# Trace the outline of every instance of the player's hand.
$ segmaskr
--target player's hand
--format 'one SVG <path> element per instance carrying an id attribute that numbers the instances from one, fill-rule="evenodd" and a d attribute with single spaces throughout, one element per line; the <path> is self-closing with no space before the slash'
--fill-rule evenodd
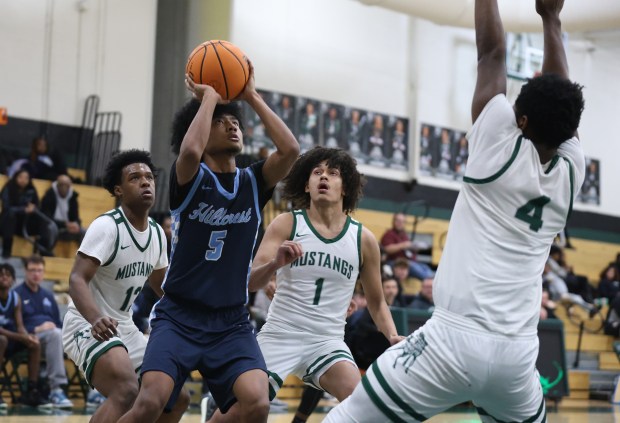
<path id="1" fill-rule="evenodd" d="M 186 73 L 185 78 L 185 84 L 187 88 L 192 94 L 193 98 L 197 100 L 202 101 L 205 95 L 210 96 L 216 96 L 218 104 L 226 104 L 230 102 L 223 99 L 212 86 L 205 84 L 196 84 Z"/>
<path id="2" fill-rule="evenodd" d="M 279 268 L 291 263 L 302 255 L 303 253 L 301 246 L 299 243 L 287 240 L 282 243 L 278 250 L 276 254 L 275 262 L 278 268 Z"/>
<path id="3" fill-rule="evenodd" d="M 91 329 L 91 333 L 96 340 L 101 341 L 106 341 L 110 339 L 117 334 L 116 326 L 118 326 L 118 322 L 114 319 L 108 316 L 104 316 L 97 319 L 93 325 Z"/>
<path id="4" fill-rule="evenodd" d="M 391 335 L 389 339 L 388 339 L 390 343 L 391 346 L 396 344 L 400 342 L 405 339 L 405 336 L 397 335 Z"/>
<path id="5" fill-rule="evenodd" d="M 246 58 L 248 64 L 249 72 L 249 76 L 248 81 L 245 86 L 243 90 L 240 94 L 236 99 L 239 100 L 246 100 L 256 92 L 255 84 L 254 69 L 252 62 Z"/>
<path id="6" fill-rule="evenodd" d="M 564 4 L 564 0 L 536 0 L 536 10 L 539 15 L 543 18 L 548 17 L 559 17 L 559 16 Z"/>
<path id="7" fill-rule="evenodd" d="M 28 347 L 31 347 L 39 344 L 39 341 L 37 336 L 32 334 L 20 334 L 19 341 L 24 344 Z"/>

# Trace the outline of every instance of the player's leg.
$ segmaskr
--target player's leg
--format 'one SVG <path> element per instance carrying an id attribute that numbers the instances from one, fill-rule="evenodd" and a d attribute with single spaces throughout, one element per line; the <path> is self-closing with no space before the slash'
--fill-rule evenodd
<path id="1" fill-rule="evenodd" d="M 317 406 L 324 393 L 323 391 L 307 385 L 304 389 L 300 402 L 294 416 L 292 423 L 305 423 L 310 415 L 313 413 Z"/>
<path id="2" fill-rule="evenodd" d="M 183 415 L 188 408 L 190 404 L 190 396 L 188 391 L 184 388 L 182 388 L 179 394 L 177 399 L 172 407 L 170 411 L 164 410 L 157 421 L 157 423 L 175 423 L 180 421 Z"/>
<path id="3" fill-rule="evenodd" d="M 118 422 L 123 423 L 133 422 L 137 423 L 158 421 L 164 410 L 171 415 L 164 417 L 171 419 L 181 416 L 180 410 L 187 400 L 182 399 L 175 409 L 176 399 L 185 397 L 181 392 L 187 376 L 192 369 L 196 368 L 201 353 L 194 343 L 191 336 L 185 336 L 183 328 L 173 321 L 162 318 L 157 318 L 152 321 L 152 329 L 144 356 L 141 369 L 142 373 L 139 394 L 132 408 Z"/>
<path id="4" fill-rule="evenodd" d="M 360 382 L 361 378 L 359 370 L 355 364 L 348 360 L 342 360 L 344 361 L 339 361 L 330 367 L 320 378 L 320 386 L 340 401 L 342 401 L 349 396 Z"/>
<path id="5" fill-rule="evenodd" d="M 546 420 L 546 413 L 545 402 L 539 374 L 535 366 L 536 359 L 538 355 L 538 339 L 535 335 L 531 340 L 523 340 L 513 341 L 493 339 L 493 342 L 484 348 L 488 354 L 492 354 L 494 366 L 490 370 L 485 389 L 473 399 L 483 422 L 514 421 L 542 422 Z"/>
<path id="6" fill-rule="evenodd" d="M 269 410 L 269 398 L 268 396 L 269 386 L 267 374 L 262 369 L 254 369 L 241 374 L 237 379 L 233 387 L 233 391 L 236 401 L 224 414 L 220 409 L 216 410 L 213 416 L 208 422 L 211 423 L 236 422 L 247 423 L 263 423 L 267 421 Z"/>
<path id="7" fill-rule="evenodd" d="M 106 399 L 93 415 L 90 423 L 115 422 L 125 413 L 130 410 L 138 394 L 138 381 L 132 364 L 128 354 L 123 346 L 117 346 L 111 348 L 102 354 L 95 362 L 90 375 L 90 382 Z"/>

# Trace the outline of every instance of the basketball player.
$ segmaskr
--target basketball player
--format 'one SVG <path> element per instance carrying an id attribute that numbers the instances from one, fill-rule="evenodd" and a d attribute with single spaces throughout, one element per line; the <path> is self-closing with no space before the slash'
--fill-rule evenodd
<path id="1" fill-rule="evenodd" d="M 371 232 L 349 216 L 356 206 L 362 189 L 362 179 L 356 168 L 356 162 L 344 151 L 330 148 L 316 147 L 300 157 L 285 180 L 284 196 L 302 209 L 278 216 L 268 227 L 254 260 L 249 285 L 250 291 L 258 290 L 267 284 L 273 274 L 277 271 L 277 290 L 269 309 L 267 320 L 258 335 L 258 341 L 269 371 L 269 394 L 273 399 L 288 374 L 295 374 L 307 384 L 330 393 L 341 401 L 350 394 L 360 379 L 360 373 L 344 340 L 345 319 L 356 281 L 360 277 L 371 314 L 384 335 L 393 345 L 403 338 L 398 335 L 382 291 L 379 246 Z M 221 419 L 217 411 L 211 421 L 237 421 L 235 406 Z"/>
<path id="2" fill-rule="evenodd" d="M 470 400 L 475 404 L 483 422 L 519 421 L 546 422 L 545 402 L 535 364 L 538 353 L 537 327 L 542 293 L 541 276 L 553 239 L 564 227 L 575 196 L 584 179 L 585 158 L 576 133 L 584 105 L 581 86 L 569 82 L 566 56 L 562 42 L 560 18 L 563 0 L 536 0 L 536 10 L 542 18 L 544 33 L 543 75 L 527 81 L 513 107 L 506 100 L 505 40 L 496 0 L 475 0 L 475 22 L 478 53 L 478 78 L 472 104 L 473 127 L 468 134 L 470 154 L 462 188 L 453 212 L 446 244 L 434 282 L 435 311 L 427 324 L 387 351 L 375 361 L 351 396 L 329 413 L 324 422 L 389 422 L 423 421 L 454 405 Z"/>
<path id="3" fill-rule="evenodd" d="M 91 422 L 115 422 L 130 409 L 138 394 L 138 379 L 136 373 L 140 369 L 147 341 L 132 321 L 131 305 L 147 279 L 155 291 L 161 294 L 161 286 L 167 267 L 166 239 L 161 227 L 147 216 L 155 200 L 155 185 L 154 166 L 148 151 L 130 150 L 115 155 L 108 164 L 103 179 L 103 186 L 120 201 L 120 206 L 98 217 L 89 227 L 77 253 L 71 274 L 69 292 L 73 301 L 69 305 L 63 324 L 63 346 L 68 355 L 79 367 L 88 382 L 107 398 L 92 417 Z M 159 421 L 179 421 L 189 401 L 188 397 L 181 401 L 178 407 Z"/>
<path id="4" fill-rule="evenodd" d="M 179 153 L 170 175 L 170 198 L 173 223 L 171 264 L 163 287 L 165 295 L 154 308 L 152 327 L 143 365 L 141 390 L 133 409 L 120 422 L 153 422 L 164 408 L 172 406 L 190 371 L 197 369 L 205 379 L 218 406 L 224 413 L 237 401 L 240 412 L 239 422 L 265 422 L 269 411 L 268 380 L 265 365 L 250 322 L 247 309 L 247 286 L 253 249 L 263 207 L 271 196 L 273 187 L 287 174 L 299 153 L 299 146 L 293 134 L 256 92 L 252 67 L 250 63 L 250 79 L 240 98 L 248 103 L 259 116 L 277 149 L 265 160 L 242 169 L 235 167 L 235 156 L 242 151 L 243 139 L 240 109 L 236 103 L 225 104 L 213 88 L 206 85 L 198 85 L 186 78 L 188 87 L 197 99 L 187 104 L 176 117 L 172 143 Z"/>

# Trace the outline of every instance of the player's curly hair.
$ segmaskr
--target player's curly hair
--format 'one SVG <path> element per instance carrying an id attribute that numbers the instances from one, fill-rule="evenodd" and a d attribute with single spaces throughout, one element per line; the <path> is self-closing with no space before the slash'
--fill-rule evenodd
<path id="1" fill-rule="evenodd" d="M 322 162 L 326 162 L 328 167 L 332 168 L 339 169 L 343 184 L 343 211 L 348 214 L 357 208 L 358 202 L 362 195 L 362 189 L 365 182 L 365 177 L 358 172 L 356 161 L 344 150 L 317 146 L 311 150 L 301 155 L 295 163 L 287 176 L 284 180 L 283 197 L 292 202 L 295 208 L 299 208 L 306 209 L 310 207 L 310 195 L 304 191 L 307 184 L 311 173 L 314 168 Z"/>
<path id="2" fill-rule="evenodd" d="M 528 127 L 532 132 L 533 141 L 549 148 L 557 148 L 564 142 L 573 137 L 579 125 L 581 116 L 584 109 L 583 86 L 553 74 L 545 74 L 531 79 L 521 88 L 520 93 L 515 102 L 517 116 L 527 115 L 528 121 Z"/>
<path id="3" fill-rule="evenodd" d="M 172 150 L 175 154 L 179 154 L 181 144 L 193 120 L 196 115 L 201 104 L 199 100 L 192 98 L 183 105 L 176 113 L 173 120 L 172 129 L 171 146 Z M 239 126 L 242 131 L 244 130 L 243 121 L 243 114 L 240 106 L 238 102 L 233 102 L 226 104 L 218 104 L 214 110 L 213 119 L 226 114 L 234 116 L 239 122 Z"/>
<path id="4" fill-rule="evenodd" d="M 148 166 L 155 177 L 157 174 L 157 170 L 152 161 L 150 153 L 147 151 L 135 149 L 129 149 L 131 150 L 121 151 L 114 154 L 106 167 L 102 182 L 104 188 L 114 197 L 114 187 L 121 184 L 122 172 L 125 167 L 131 164 L 138 163 L 142 163 Z"/>

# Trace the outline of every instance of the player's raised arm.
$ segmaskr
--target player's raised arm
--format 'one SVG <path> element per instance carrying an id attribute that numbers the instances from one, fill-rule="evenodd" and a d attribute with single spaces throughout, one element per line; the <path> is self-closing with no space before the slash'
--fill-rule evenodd
<path id="1" fill-rule="evenodd" d="M 275 112 L 272 111 L 255 89 L 254 69 L 252 63 L 249 61 L 250 71 L 250 77 L 246 86 L 240 97 L 248 103 L 258 115 L 265 127 L 266 132 L 275 145 L 276 149 L 267 159 L 263 167 L 263 177 L 266 184 L 266 188 L 272 188 L 287 175 L 293 164 L 299 155 L 300 150 L 298 142 L 291 131 Z"/>
<path id="2" fill-rule="evenodd" d="M 293 224 L 293 213 L 285 213 L 276 217 L 273 222 L 269 225 L 262 240 L 254 260 L 252 266 L 248 288 L 250 292 L 254 292 L 265 286 L 278 268 L 290 263 L 301 256 L 302 252 L 301 246 L 297 243 L 289 240 Z"/>
<path id="3" fill-rule="evenodd" d="M 477 80 L 471 108 L 472 122 L 475 122 L 485 106 L 495 95 L 506 92 L 506 83 L 507 74 L 505 61 L 506 57 L 506 47 L 504 31 L 498 8 L 497 0 L 475 0 L 475 19 L 476 41 L 478 56 Z"/>
<path id="4" fill-rule="evenodd" d="M 536 0 L 536 11 L 542 17 L 544 36 L 544 53 L 542 70 L 543 74 L 549 73 L 553 73 L 565 79 L 569 79 L 567 59 L 562 39 L 560 13 L 564 4 L 564 0 Z"/>
<path id="5" fill-rule="evenodd" d="M 105 341 L 111 338 L 116 332 L 117 321 L 109 316 L 105 316 L 95 302 L 88 286 L 100 265 L 98 260 L 82 253 L 78 252 L 70 275 L 69 284 L 69 294 L 81 315 L 93 326 L 91 331 L 96 340 Z"/>
<path id="6" fill-rule="evenodd" d="M 384 335 L 392 345 L 403 339 L 403 337 L 398 335 L 392 316 L 383 294 L 381 279 L 380 262 L 380 253 L 378 244 L 373 234 L 364 226 L 362 234 L 362 254 L 363 262 L 360 277 L 370 314 L 378 328 Z"/>
<path id="7" fill-rule="evenodd" d="M 191 91 L 194 97 L 201 102 L 200 106 L 184 137 L 180 147 L 179 154 L 176 164 L 176 171 L 177 181 L 179 185 L 184 185 L 192 179 L 198 170 L 210 135 L 213 113 L 217 104 L 223 102 L 220 96 L 211 86 L 198 84 L 194 83 L 190 78 L 186 76 L 185 80 L 187 88 Z"/>

